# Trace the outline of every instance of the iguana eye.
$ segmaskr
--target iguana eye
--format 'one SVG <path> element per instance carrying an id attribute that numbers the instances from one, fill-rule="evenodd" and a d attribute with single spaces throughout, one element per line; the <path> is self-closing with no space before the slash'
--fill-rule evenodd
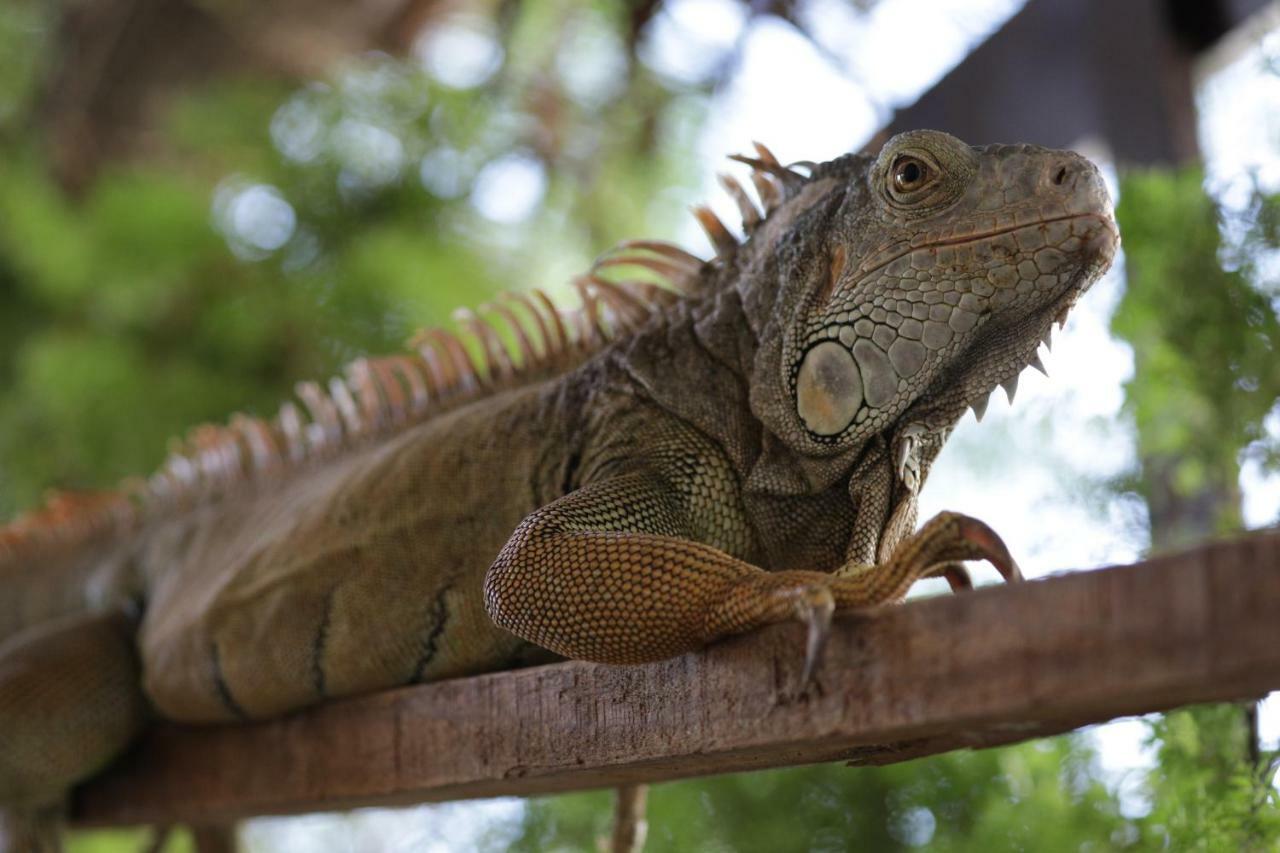
<path id="1" fill-rule="evenodd" d="M 931 171 L 929 165 L 920 159 L 909 155 L 903 155 L 896 159 L 892 167 L 892 189 L 895 194 L 909 194 L 926 185 L 931 179 Z"/>

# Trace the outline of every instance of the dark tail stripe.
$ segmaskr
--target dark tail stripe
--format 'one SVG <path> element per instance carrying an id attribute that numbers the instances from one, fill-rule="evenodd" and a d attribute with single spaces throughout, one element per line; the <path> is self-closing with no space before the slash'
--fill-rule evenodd
<path id="1" fill-rule="evenodd" d="M 248 715 L 244 709 L 235 699 L 226 680 L 221 666 L 219 650 L 216 642 L 210 644 L 210 658 L 213 678 L 215 689 L 225 708 L 235 717 L 242 720 L 248 719 Z"/>
<path id="2" fill-rule="evenodd" d="M 445 629 L 448 618 L 446 595 L 452 591 L 452 585 L 446 585 L 436 596 L 432 604 L 432 627 L 424 639 L 422 651 L 415 666 L 412 682 L 418 682 L 423 679 L 424 671 L 436 655 L 439 639 Z"/>
<path id="3" fill-rule="evenodd" d="M 310 666 L 313 686 L 318 698 L 328 698 L 324 667 L 324 656 L 333 606 L 338 586 L 333 586 L 326 595 L 321 620 L 317 629 L 312 648 Z"/>

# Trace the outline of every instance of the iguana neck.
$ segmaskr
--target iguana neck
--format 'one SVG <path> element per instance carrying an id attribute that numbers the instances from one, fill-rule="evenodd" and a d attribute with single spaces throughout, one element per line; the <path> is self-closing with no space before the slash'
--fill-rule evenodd
<path id="1" fill-rule="evenodd" d="M 796 452 L 775 436 L 754 412 L 762 388 L 777 381 L 778 372 L 761 372 L 778 356 L 768 357 L 770 328 L 768 314 L 775 302 L 759 297 L 749 304 L 743 300 L 743 289 L 734 286 L 716 288 L 698 300 L 685 300 L 667 309 L 658 324 L 619 347 L 611 357 L 656 405 L 697 427 L 721 446 L 736 468 L 747 492 L 776 496 L 816 494 L 848 479 L 871 443 L 892 447 L 897 439 L 892 430 L 872 440 L 830 456 L 808 457 Z M 757 282 L 778 274 L 776 255 L 752 270 Z M 920 450 L 927 452 L 923 473 L 941 445 L 943 435 Z M 768 289 L 761 286 L 746 291 L 755 295 Z"/>

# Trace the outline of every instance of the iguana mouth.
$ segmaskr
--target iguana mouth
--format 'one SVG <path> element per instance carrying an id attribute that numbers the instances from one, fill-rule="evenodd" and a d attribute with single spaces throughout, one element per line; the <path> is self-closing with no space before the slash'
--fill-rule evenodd
<path id="1" fill-rule="evenodd" d="M 1003 236 L 1013 234 L 1027 229 L 1047 227 L 1053 223 L 1095 219 L 1111 232 L 1118 242 L 1118 230 L 1111 216 L 1093 210 L 1036 218 L 986 231 L 949 236 L 942 236 L 940 232 L 925 236 L 921 241 L 903 248 L 900 243 L 884 247 L 870 254 L 868 260 L 857 267 L 852 277 L 856 281 L 865 279 L 884 269 L 894 262 L 916 252 L 949 247 L 958 247 L 979 245 Z M 886 256 L 891 250 L 894 254 Z"/>
<path id="2" fill-rule="evenodd" d="M 1042 216 L 991 229 L 943 236 L 943 232 L 925 232 L 919 241 L 904 247 L 900 241 L 871 252 L 866 259 L 852 271 L 851 280 L 861 280 L 879 272 L 895 261 L 919 251 L 926 251 L 937 248 L 972 246 L 1030 228 L 1043 228 L 1054 223 L 1068 223 L 1084 219 L 1097 219 L 1118 236 L 1114 219 L 1109 215 L 1100 213 L 1096 210 L 1084 210 L 1052 216 Z"/>
<path id="3" fill-rule="evenodd" d="M 1090 218 L 1102 218 L 1097 213 L 1076 213 L 1044 218 L 1001 228 L 992 231 L 959 236 L 949 239 L 942 239 L 932 243 L 927 243 L 917 248 L 928 248 L 979 242 L 1032 227 L 1044 226 L 1056 222 Z"/>

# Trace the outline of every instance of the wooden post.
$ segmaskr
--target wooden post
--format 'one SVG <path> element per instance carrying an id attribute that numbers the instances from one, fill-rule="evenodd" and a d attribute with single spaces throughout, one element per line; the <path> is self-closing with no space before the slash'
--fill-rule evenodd
<path id="1" fill-rule="evenodd" d="M 1280 534 L 1272 532 L 1121 567 L 919 601 L 837 621 L 816 685 L 804 695 L 792 695 L 803 659 L 804 631 L 786 624 L 663 663 L 627 668 L 572 662 L 406 688 L 335 703 L 279 720 L 248 725 L 204 728 L 157 727 L 125 762 L 77 793 L 72 814 L 79 825 L 184 822 L 215 825 L 248 816 L 620 786 L 675 778 L 834 760 L 882 764 L 955 749 L 1015 742 L 1110 719 L 1192 703 L 1250 698 L 1280 688 Z"/>

